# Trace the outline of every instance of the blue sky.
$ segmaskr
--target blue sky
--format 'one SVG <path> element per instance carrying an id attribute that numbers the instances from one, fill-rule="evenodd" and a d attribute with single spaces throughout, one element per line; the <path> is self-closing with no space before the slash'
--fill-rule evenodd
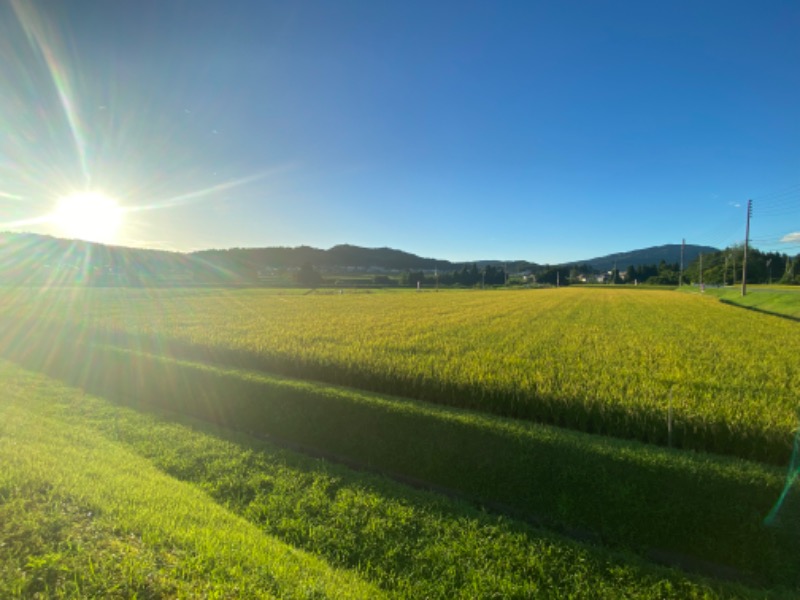
<path id="1" fill-rule="evenodd" d="M 798 253 L 800 242 L 800 5 L 796 1 L 588 2 L 247 1 L 73 0 L 32 2 L 17 0 L 0 6 L 0 229 L 61 234 L 48 216 L 60 197 L 75 191 L 99 191 L 117 200 L 126 212 L 116 244 L 179 249 L 309 245 L 324 248 L 340 243 L 397 248 L 421 255 L 454 260 L 519 259 L 552 264 L 685 240 L 721 247 L 743 241 L 747 198 L 754 200 L 751 236 L 757 248 Z"/>

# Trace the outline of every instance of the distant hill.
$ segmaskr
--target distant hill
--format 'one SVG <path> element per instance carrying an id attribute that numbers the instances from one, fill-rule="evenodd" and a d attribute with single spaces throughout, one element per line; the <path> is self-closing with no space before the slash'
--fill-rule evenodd
<path id="1" fill-rule="evenodd" d="M 156 250 L 127 248 L 74 240 L 67 240 L 43 235 L 24 233 L 0 233 L 0 283 L 66 285 L 79 284 L 102 285 L 145 285 L 191 278 L 193 260 L 181 253 Z"/>
<path id="2" fill-rule="evenodd" d="M 463 265 L 444 260 L 420 257 L 410 253 L 388 248 L 369 249 L 350 245 L 341 245 L 325 250 L 309 247 L 237 248 L 225 250 L 206 250 L 190 253 L 120 247 L 75 240 L 68 240 L 37 234 L 0 232 L 0 283 L 68 285 L 76 284 L 99 285 L 162 285 L 178 283 L 234 284 L 257 281 L 262 273 L 271 269 L 297 270 L 306 263 L 324 271 L 365 270 L 402 271 L 406 270 L 429 271 L 449 271 L 460 269 Z"/>
<path id="3" fill-rule="evenodd" d="M 616 266 L 620 271 L 624 271 L 628 266 L 635 266 L 658 265 L 662 260 L 668 264 L 681 263 L 681 244 L 669 244 L 626 252 L 616 253 L 591 259 L 571 262 L 567 265 L 587 265 L 592 269 L 599 272 L 611 271 Z M 700 253 L 707 254 L 718 252 L 721 250 L 710 246 L 692 245 L 687 244 L 684 248 L 683 265 L 688 266 Z"/>
<path id="4" fill-rule="evenodd" d="M 257 282 L 266 273 L 276 270 L 295 271 L 307 263 L 324 272 L 341 272 L 353 270 L 394 271 L 459 271 L 467 264 L 479 267 L 508 268 L 508 272 L 539 271 L 542 267 L 532 262 L 485 260 L 460 263 L 420 256 L 391 248 L 366 248 L 350 245 L 338 245 L 326 250 L 309 247 L 236 248 L 225 250 L 206 250 L 190 253 L 120 247 L 25 233 L 0 233 L 0 283 L 68 285 L 129 285 L 136 286 L 190 284 L 245 284 Z M 680 261 L 680 245 L 666 245 L 574 262 L 568 265 L 587 265 L 595 271 L 608 271 L 615 266 L 622 271 L 630 265 L 656 265 L 663 261 L 674 264 Z M 707 246 L 686 245 L 683 263 L 687 265 L 701 252 L 711 253 L 717 250 Z"/>
<path id="5" fill-rule="evenodd" d="M 351 245 L 337 245 L 327 250 L 323 250 L 306 246 L 295 247 L 239 248 L 224 250 L 205 250 L 192 253 L 188 256 L 233 269 L 298 268 L 307 263 L 321 269 L 351 268 L 366 269 L 371 267 L 386 270 L 452 270 L 460 266 L 449 261 L 422 257 L 403 251 L 387 248 L 370 249 Z"/>

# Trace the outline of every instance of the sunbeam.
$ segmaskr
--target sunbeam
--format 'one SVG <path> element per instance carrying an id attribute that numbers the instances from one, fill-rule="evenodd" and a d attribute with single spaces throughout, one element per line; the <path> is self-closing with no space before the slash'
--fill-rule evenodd
<path id="1" fill-rule="evenodd" d="M 39 17 L 31 3 L 18 0 L 11 0 L 11 6 L 33 50 L 39 54 L 44 61 L 57 93 L 63 112 L 68 123 L 83 176 L 85 185 L 89 184 L 91 178 L 86 158 L 86 147 L 75 100 L 76 96 L 73 91 L 67 69 L 59 62 L 57 53 L 53 46 L 58 39 L 58 35 L 53 28 L 49 26 L 46 20 Z"/>
<path id="2" fill-rule="evenodd" d="M 169 208 L 190 203 L 213 194 L 226 191 L 246 185 L 262 179 L 292 167 L 291 165 L 270 169 L 251 175 L 204 188 L 181 194 L 162 200 L 155 202 L 141 205 L 131 209 L 132 212 L 162 209 Z"/>
<path id="3" fill-rule="evenodd" d="M 42 216 L 12 221 L 0 222 L 0 228 L 7 229 L 16 229 L 36 225 L 50 223 L 51 219 L 50 215 L 44 215 Z"/>

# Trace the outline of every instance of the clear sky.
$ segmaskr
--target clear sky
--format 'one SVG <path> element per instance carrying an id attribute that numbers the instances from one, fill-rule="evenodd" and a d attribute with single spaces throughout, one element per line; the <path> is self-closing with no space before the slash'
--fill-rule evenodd
<path id="1" fill-rule="evenodd" d="M 2 0 L 0 16 L 0 229 L 79 236 L 67 223 L 84 220 L 88 232 L 105 226 L 100 209 L 56 208 L 61 197 L 86 192 L 119 202 L 122 223 L 104 240 L 124 245 L 185 250 L 212 248 L 349 244 L 392 248 L 449 260 L 519 259 L 551 264 L 686 240 L 720 247 L 744 241 L 747 199 L 754 199 L 751 235 L 756 248 L 800 252 L 800 5 L 797 1 L 605 1 L 227 0 Z"/>

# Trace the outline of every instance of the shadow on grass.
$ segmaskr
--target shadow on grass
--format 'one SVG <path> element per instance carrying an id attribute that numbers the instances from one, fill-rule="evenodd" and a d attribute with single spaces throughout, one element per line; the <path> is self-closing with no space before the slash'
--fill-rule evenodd
<path id="1" fill-rule="evenodd" d="M 667 425 L 667 411 L 641 407 L 635 410 L 623 405 L 599 402 L 589 403 L 548 394 L 537 397 L 520 397 L 511 391 L 487 390 L 445 381 L 431 381 L 421 378 L 362 371 L 356 366 L 348 370 L 337 365 L 295 361 L 283 356 L 263 356 L 247 350 L 215 347 L 163 338 L 157 335 L 137 335 L 121 331 L 96 329 L 34 320 L 23 322 L 0 318 L 0 349 L 25 357 L 30 351 L 57 353 L 83 345 L 154 356 L 180 364 L 204 365 L 208 369 L 222 372 L 247 371 L 245 378 L 275 375 L 320 383 L 317 389 L 325 389 L 327 384 L 356 387 L 369 392 L 416 399 L 435 405 L 454 407 L 609 437 L 702 452 L 709 452 L 782 465 L 788 462 L 792 449 L 792 434 L 782 430 L 755 427 L 746 423 L 737 423 L 735 428 L 720 418 L 715 419 L 689 414 L 676 415 L 669 433 Z M 170 384 L 168 373 L 163 367 L 153 367 L 159 374 L 157 379 L 166 385 Z M 142 381 L 126 381 L 127 388 L 144 385 L 150 374 L 140 373 Z M 90 369 L 91 363 L 85 360 L 83 365 L 75 365 L 73 376 L 79 376 L 81 369 Z M 93 368 L 92 378 L 101 376 Z M 709 392 L 707 385 L 699 391 Z"/>
<path id="2" fill-rule="evenodd" d="M 774 311 L 772 311 L 755 306 L 750 306 L 738 303 L 729 299 L 723 298 L 719 298 L 719 301 L 724 304 L 762 314 L 764 314 L 796 322 L 800 322 L 800 317 L 797 317 Z"/>

